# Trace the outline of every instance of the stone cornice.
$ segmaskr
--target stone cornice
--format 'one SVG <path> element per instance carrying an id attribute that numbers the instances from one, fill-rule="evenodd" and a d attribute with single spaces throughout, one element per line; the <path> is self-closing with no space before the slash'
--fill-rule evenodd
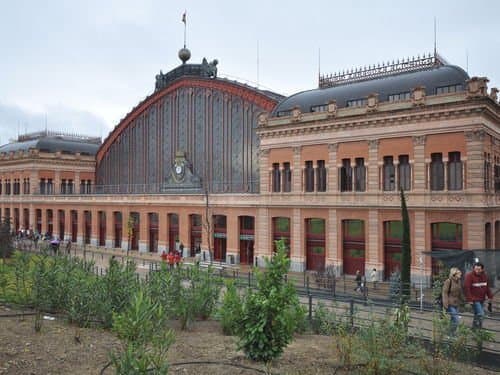
<path id="1" fill-rule="evenodd" d="M 268 119 L 267 127 L 256 129 L 260 138 L 280 137 L 316 133 L 323 133 L 327 131 L 337 131 L 379 127 L 383 127 L 406 124 L 410 122 L 418 123 L 453 118 L 463 118 L 480 115 L 500 124 L 500 107 L 487 97 L 477 99 L 463 100 L 451 102 L 441 102 L 436 104 L 417 107 L 398 108 L 397 104 L 380 104 L 377 111 L 368 113 L 348 115 L 349 109 L 344 108 L 338 111 L 345 111 L 343 116 L 331 117 L 326 113 L 302 113 L 300 122 L 284 121 L 288 118 L 274 118 Z"/>

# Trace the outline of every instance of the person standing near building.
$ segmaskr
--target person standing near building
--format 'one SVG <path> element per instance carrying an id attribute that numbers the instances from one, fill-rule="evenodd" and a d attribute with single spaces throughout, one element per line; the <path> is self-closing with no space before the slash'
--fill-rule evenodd
<path id="1" fill-rule="evenodd" d="M 362 276 L 360 271 L 358 269 L 356 272 L 355 282 L 356 280 L 356 285 L 357 285 L 354 291 L 362 292 Z"/>
<path id="2" fill-rule="evenodd" d="M 376 289 L 377 281 L 377 272 L 376 268 L 373 268 L 370 274 L 370 278 L 373 285 L 373 288 Z"/>
<path id="3" fill-rule="evenodd" d="M 447 311 L 450 316 L 451 322 L 451 333 L 454 334 L 459 323 L 458 308 L 461 303 L 464 302 L 464 297 L 461 282 L 461 277 L 462 273 L 458 268 L 452 267 L 449 274 L 449 278 L 444 281 L 442 289 L 442 294 L 443 308 Z"/>
<path id="4" fill-rule="evenodd" d="M 473 328 L 482 328 L 482 322 L 484 315 L 484 302 L 487 296 L 488 297 L 490 306 L 493 296 L 486 273 L 484 271 L 484 265 L 478 262 L 474 264 L 472 271 L 471 271 L 466 274 L 464 284 L 464 290 L 467 301 L 472 304 L 473 311 L 474 313 Z"/>

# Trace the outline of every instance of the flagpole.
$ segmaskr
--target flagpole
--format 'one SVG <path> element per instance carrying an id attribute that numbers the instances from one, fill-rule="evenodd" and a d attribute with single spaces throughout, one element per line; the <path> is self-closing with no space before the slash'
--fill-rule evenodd
<path id="1" fill-rule="evenodd" d="M 184 24 L 184 48 L 186 48 L 186 10 L 183 15 L 183 19 L 182 20 Z"/>

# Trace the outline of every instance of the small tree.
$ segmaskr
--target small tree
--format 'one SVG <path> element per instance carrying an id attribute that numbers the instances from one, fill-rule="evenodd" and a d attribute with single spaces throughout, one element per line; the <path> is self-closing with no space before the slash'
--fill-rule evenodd
<path id="1" fill-rule="evenodd" d="M 402 247 L 401 266 L 401 304 L 405 303 L 409 301 L 411 293 L 410 294 L 411 272 L 411 254 L 410 233 L 410 229 L 409 216 L 406 204 L 404 193 L 402 188 L 400 189 L 401 195 L 402 225 L 403 225 Z"/>
<path id="2" fill-rule="evenodd" d="M 1 258 L 5 260 L 6 258 L 10 258 L 12 254 L 14 249 L 13 244 L 11 232 L 11 227 L 10 218 L 4 217 L 0 222 L 0 250 Z"/>
<path id="3" fill-rule="evenodd" d="M 284 349 L 291 342 L 297 323 L 295 319 L 296 312 L 299 307 L 299 301 L 294 286 L 286 281 L 285 276 L 290 266 L 290 259 L 286 257 L 285 243 L 281 240 L 276 242 L 277 252 L 270 260 L 266 258 L 266 269 L 264 273 L 257 272 L 257 292 L 249 291 L 243 301 L 241 323 L 236 332 L 239 339 L 239 346 L 249 358 L 267 363 L 281 355 Z"/>

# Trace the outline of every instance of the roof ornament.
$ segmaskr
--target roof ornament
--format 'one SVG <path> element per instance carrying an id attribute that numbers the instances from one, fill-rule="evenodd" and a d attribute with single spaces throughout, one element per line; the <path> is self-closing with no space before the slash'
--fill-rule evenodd
<path id="1" fill-rule="evenodd" d="M 181 21 L 184 23 L 184 43 L 183 48 L 179 50 L 178 55 L 184 65 L 188 60 L 189 60 L 191 56 L 191 52 L 190 51 L 186 46 L 186 23 L 187 25 L 186 18 L 186 11 L 184 11 Z"/>
<path id="2" fill-rule="evenodd" d="M 319 88 L 326 88 L 338 86 L 356 82 L 374 79 L 403 73 L 419 71 L 431 69 L 448 64 L 438 53 L 432 54 L 424 54 L 406 58 L 389 61 L 385 63 L 375 65 L 371 65 L 343 70 L 333 74 L 323 75 L 319 76 Z"/>

